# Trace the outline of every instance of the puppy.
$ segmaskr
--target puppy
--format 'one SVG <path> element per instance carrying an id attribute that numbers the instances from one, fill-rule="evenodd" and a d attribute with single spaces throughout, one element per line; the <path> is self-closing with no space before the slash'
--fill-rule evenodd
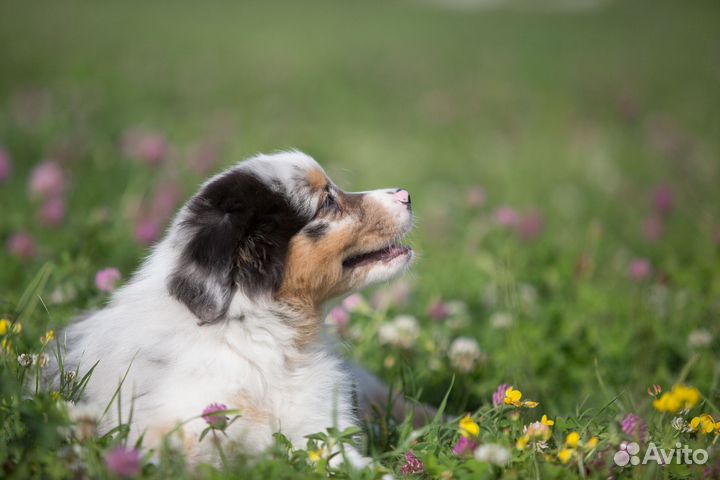
<path id="1" fill-rule="evenodd" d="M 272 445 L 274 432 L 282 432 L 295 446 L 304 447 L 306 435 L 334 427 L 344 429 L 355 424 L 351 373 L 322 338 L 323 306 L 329 299 L 393 278 L 409 268 L 414 258 L 413 250 L 399 243 L 412 227 L 413 219 L 409 192 L 397 188 L 355 193 L 341 191 L 310 156 L 294 151 L 253 157 L 208 180 L 178 213 L 165 236 L 126 285 L 114 293 L 107 307 L 68 327 L 62 337 L 65 371 L 79 368 L 81 373 L 97 363 L 84 394 L 84 402 L 103 411 L 113 397 L 120 403 L 121 420 L 114 405 L 103 418 L 101 428 L 106 431 L 131 417 L 131 440 L 143 435 L 144 445 L 152 447 L 183 421 L 184 445 L 191 461 L 212 461 L 214 449 L 211 440 L 198 441 L 207 424 L 199 415 L 208 404 L 219 403 L 242 413 L 226 430 L 227 437 L 217 436 L 252 455 Z M 352 449 L 346 454 L 353 463 L 362 464 L 362 457 Z"/>

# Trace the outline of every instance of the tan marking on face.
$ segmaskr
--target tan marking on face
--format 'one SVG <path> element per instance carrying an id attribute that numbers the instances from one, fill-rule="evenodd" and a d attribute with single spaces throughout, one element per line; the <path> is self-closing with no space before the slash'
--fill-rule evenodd
<path id="1" fill-rule="evenodd" d="M 371 266 L 354 268 L 350 270 L 343 269 L 342 262 L 350 256 L 381 249 L 393 240 L 398 235 L 398 228 L 389 211 L 371 197 L 349 195 L 345 196 L 341 194 L 339 199 L 343 208 L 341 218 L 332 221 L 345 222 L 339 227 L 332 224 L 329 232 L 317 239 L 312 239 L 300 234 L 295 236 L 290 242 L 283 281 L 277 297 L 298 311 L 303 313 L 303 324 L 295 326 L 298 332 L 297 343 L 303 345 L 311 341 L 321 326 L 320 307 L 324 302 L 362 284 Z"/>
<path id="2" fill-rule="evenodd" d="M 328 183 L 327 177 L 323 171 L 318 169 L 314 169 L 307 172 L 306 178 L 309 186 L 314 190 L 319 191 L 324 189 Z"/>

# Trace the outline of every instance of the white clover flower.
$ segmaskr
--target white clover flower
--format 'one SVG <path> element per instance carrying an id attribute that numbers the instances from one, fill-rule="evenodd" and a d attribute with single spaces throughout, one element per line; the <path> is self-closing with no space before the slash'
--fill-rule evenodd
<path id="1" fill-rule="evenodd" d="M 676 416 L 671 422 L 671 426 L 676 430 L 680 432 L 689 432 L 690 430 L 688 422 L 682 417 L 680 416 Z"/>
<path id="2" fill-rule="evenodd" d="M 65 371 L 63 375 L 63 379 L 65 383 L 71 383 L 76 379 L 77 373 L 76 371 Z"/>
<path id="3" fill-rule="evenodd" d="M 490 318 L 490 323 L 493 328 L 500 330 L 507 329 L 511 327 L 514 322 L 514 318 L 510 313 L 501 311 L 493 313 Z"/>
<path id="4" fill-rule="evenodd" d="M 25 353 L 18 355 L 17 360 L 20 366 L 25 367 L 30 367 L 33 363 L 33 356 L 26 353 Z"/>
<path id="5" fill-rule="evenodd" d="M 464 373 L 468 373 L 474 370 L 479 362 L 484 359 L 485 356 L 476 340 L 469 337 L 458 337 L 451 343 L 448 354 L 451 365 L 456 369 Z"/>
<path id="6" fill-rule="evenodd" d="M 397 327 L 394 322 L 387 322 L 380 325 L 378 329 L 378 336 L 380 344 L 391 345 L 396 345 L 399 343 L 400 335 Z"/>
<path id="7" fill-rule="evenodd" d="M 412 348 L 418 340 L 420 333 L 420 329 L 417 321 L 414 317 L 407 315 L 400 315 L 391 321 L 383 324 L 379 327 L 378 334 L 379 340 L 381 344 L 387 344 L 406 349 Z"/>
<path id="8" fill-rule="evenodd" d="M 481 462 L 489 463 L 493 465 L 504 466 L 508 464 L 511 458 L 511 453 L 509 449 L 501 445 L 489 443 L 480 446 L 475 450 L 474 455 L 475 459 Z"/>
<path id="9" fill-rule="evenodd" d="M 700 349 L 708 347 L 712 343 L 713 339 L 712 334 L 708 330 L 704 329 L 695 329 L 689 333 L 687 340 L 687 344 L 689 348 L 694 349 Z"/>

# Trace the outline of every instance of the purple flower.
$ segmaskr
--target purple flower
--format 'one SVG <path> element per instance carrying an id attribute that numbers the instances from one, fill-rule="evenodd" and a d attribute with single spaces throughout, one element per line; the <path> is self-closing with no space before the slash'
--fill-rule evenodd
<path id="1" fill-rule="evenodd" d="M 478 444 L 477 442 L 464 436 L 460 436 L 459 440 L 453 449 L 453 454 L 456 456 L 463 456 L 468 453 L 472 453 L 477 448 Z"/>
<path id="2" fill-rule="evenodd" d="M 229 419 L 227 416 L 220 415 L 218 414 L 225 411 L 229 409 L 225 404 L 212 403 L 206 407 L 202 412 L 202 417 L 212 428 L 221 430 L 225 428 Z"/>
<path id="3" fill-rule="evenodd" d="M 366 303 L 362 295 L 357 293 L 349 296 L 345 298 L 342 302 L 342 306 L 349 312 L 353 312 L 357 310 L 362 307 Z"/>
<path id="4" fill-rule="evenodd" d="M 105 464 L 110 472 L 121 477 L 128 478 L 138 476 L 141 472 L 141 456 L 139 451 L 135 449 L 130 449 L 123 446 L 119 446 L 105 454 Z"/>
<path id="5" fill-rule="evenodd" d="M 48 199 L 47 198 L 60 197 L 66 188 L 66 180 L 65 175 L 58 163 L 52 160 L 48 160 L 40 164 L 32 171 L 29 183 L 29 190 L 32 196 Z"/>
<path id="6" fill-rule="evenodd" d="M 639 416 L 633 414 L 629 414 L 621 421 L 621 428 L 624 433 L 640 441 L 641 443 L 646 441 L 647 437 L 647 423 Z"/>
<path id="7" fill-rule="evenodd" d="M 167 143 L 164 136 L 158 133 L 147 131 L 137 128 L 131 128 L 124 134 L 122 142 L 122 148 L 126 155 L 136 158 L 149 165 L 157 165 L 165 159 L 168 149 Z"/>
<path id="8" fill-rule="evenodd" d="M 517 233 L 522 240 L 532 240 L 542 233 L 543 225 L 543 216 L 538 212 L 531 212 L 521 215 L 516 221 L 515 225 Z"/>
<path id="9" fill-rule="evenodd" d="M 652 272 L 652 267 L 650 263 L 647 259 L 642 258 L 638 258 L 631 261 L 629 268 L 629 272 L 630 276 L 634 281 L 639 282 L 649 278 Z"/>
<path id="10" fill-rule="evenodd" d="M 40 221 L 44 226 L 51 227 L 56 227 L 62 223 L 66 215 L 66 205 L 65 200 L 61 197 L 52 197 L 44 202 L 39 212 Z"/>
<path id="11" fill-rule="evenodd" d="M 655 211 L 659 214 L 662 215 L 668 214 L 674 207 L 674 194 L 672 189 L 668 186 L 662 186 L 655 189 L 653 193 L 653 202 Z"/>
<path id="12" fill-rule="evenodd" d="M 405 462 L 400 470 L 401 474 L 406 475 L 416 474 L 423 473 L 425 468 L 424 464 L 413 452 L 409 451 L 405 454 Z"/>
<path id="13" fill-rule="evenodd" d="M 12 256 L 23 259 L 28 259 L 33 258 L 36 254 L 37 247 L 33 238 L 29 233 L 23 232 L 19 232 L 14 234 L 8 239 L 6 247 L 7 246 L 8 253 Z"/>
<path id="14" fill-rule="evenodd" d="M 121 274 L 118 269 L 114 268 L 106 268 L 97 272 L 95 278 L 95 284 L 98 289 L 105 292 L 111 292 L 115 289 L 117 282 L 121 279 Z"/>
<path id="15" fill-rule="evenodd" d="M 9 155 L 7 151 L 0 147 L 0 183 L 3 183 L 8 180 L 12 172 L 12 163 Z"/>
<path id="16" fill-rule="evenodd" d="M 428 313 L 431 318 L 435 320 L 443 320 L 450 316 L 451 312 L 449 305 L 441 301 L 437 301 L 430 306 Z"/>
<path id="17" fill-rule="evenodd" d="M 331 310 L 328 316 L 330 323 L 336 326 L 341 329 L 346 327 L 350 320 L 350 316 L 348 312 L 342 307 L 338 306 Z"/>
<path id="18" fill-rule="evenodd" d="M 507 390 L 512 386 L 508 384 L 502 384 L 498 386 L 498 389 L 493 394 L 492 399 L 493 405 L 496 407 L 500 406 L 504 404 L 505 395 Z"/>
<path id="19" fill-rule="evenodd" d="M 148 246 L 154 243 L 160 237 L 161 229 L 160 225 L 155 219 L 146 218 L 141 220 L 136 224 L 135 233 L 135 240 L 142 245 Z"/>
<path id="20" fill-rule="evenodd" d="M 659 240 L 662 236 L 664 232 L 664 221 L 661 216 L 657 215 L 652 215 L 645 219 L 643 223 L 642 231 L 644 236 L 646 240 L 653 243 Z"/>
<path id="21" fill-rule="evenodd" d="M 519 219 L 519 215 L 513 208 L 506 206 L 498 208 L 495 212 L 495 217 L 497 222 L 501 225 L 507 227 L 512 227 L 518 224 Z"/>

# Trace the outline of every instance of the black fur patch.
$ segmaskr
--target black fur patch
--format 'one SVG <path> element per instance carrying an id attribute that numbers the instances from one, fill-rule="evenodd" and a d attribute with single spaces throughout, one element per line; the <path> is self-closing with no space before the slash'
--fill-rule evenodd
<path id="1" fill-rule="evenodd" d="M 304 234 L 311 239 L 316 241 L 326 234 L 329 228 L 329 224 L 322 222 L 307 227 L 302 230 Z"/>
<path id="2" fill-rule="evenodd" d="M 171 277 L 168 286 L 171 294 L 187 305 L 203 324 L 220 320 L 225 314 L 237 286 L 249 295 L 275 291 L 280 287 L 289 241 L 310 220 L 295 210 L 284 193 L 273 189 L 250 172 L 239 169 L 230 172 L 210 183 L 189 202 L 187 216 L 179 226 L 190 238 L 182 253 L 178 267 Z"/>

